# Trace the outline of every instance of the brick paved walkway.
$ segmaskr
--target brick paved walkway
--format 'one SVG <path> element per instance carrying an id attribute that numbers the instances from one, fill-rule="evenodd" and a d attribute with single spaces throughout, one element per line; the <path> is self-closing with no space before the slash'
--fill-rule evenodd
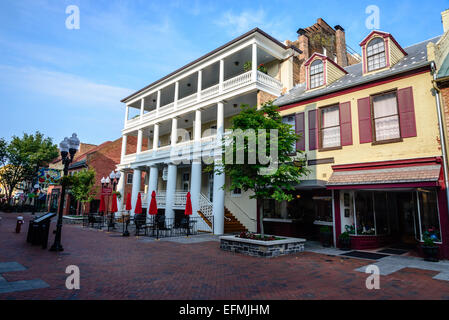
<path id="1" fill-rule="evenodd" d="M 66 252 L 58 254 L 26 244 L 26 231 L 30 216 L 25 215 L 26 222 L 21 234 L 14 234 L 15 214 L 0 213 L 3 219 L 0 225 L 0 262 L 17 262 L 28 269 L 20 271 L 1 274 L 8 281 L 41 279 L 50 286 L 46 288 L 0 294 L 0 299 L 449 299 L 449 282 L 432 279 L 438 272 L 434 271 L 405 268 L 386 276 L 381 276 L 381 290 L 366 290 L 365 285 L 366 274 L 354 270 L 368 264 L 366 260 L 350 259 L 308 252 L 286 257 L 263 259 L 220 251 L 217 241 L 186 243 L 163 241 L 140 240 L 134 237 L 124 238 L 98 230 L 86 229 L 73 225 L 65 225 L 63 229 L 63 244 Z M 72 291 L 65 289 L 65 270 L 68 265 L 78 265 L 81 275 L 81 289 Z M 55 237 L 51 233 L 49 247 Z"/>

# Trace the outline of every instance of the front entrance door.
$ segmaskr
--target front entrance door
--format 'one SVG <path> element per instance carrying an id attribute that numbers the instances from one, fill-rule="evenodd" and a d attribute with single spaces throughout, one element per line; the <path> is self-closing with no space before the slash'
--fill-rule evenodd
<path id="1" fill-rule="evenodd" d="M 401 192 L 396 195 L 397 196 L 398 228 L 398 234 L 401 236 L 400 241 L 406 244 L 415 244 L 419 239 L 419 230 L 417 220 L 417 209 L 416 192 Z"/>

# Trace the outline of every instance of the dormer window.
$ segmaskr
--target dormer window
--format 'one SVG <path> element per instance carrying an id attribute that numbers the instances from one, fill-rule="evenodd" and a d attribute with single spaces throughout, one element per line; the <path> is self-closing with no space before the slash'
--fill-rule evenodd
<path id="1" fill-rule="evenodd" d="M 383 38 L 377 37 L 376 37 L 368 43 L 367 48 L 367 57 L 368 71 L 373 71 L 385 67 L 386 65 L 385 43 Z"/>
<path id="2" fill-rule="evenodd" d="M 316 60 L 311 64 L 310 69 L 310 88 L 314 88 L 322 86 L 324 83 L 324 73 L 323 62 L 320 60 Z"/>

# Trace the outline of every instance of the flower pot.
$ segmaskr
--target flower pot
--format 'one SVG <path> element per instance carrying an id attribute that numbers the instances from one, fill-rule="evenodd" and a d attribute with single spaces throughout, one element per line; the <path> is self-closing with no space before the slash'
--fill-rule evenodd
<path id="1" fill-rule="evenodd" d="M 340 249 L 343 250 L 350 250 L 351 248 L 351 241 L 350 237 L 346 237 L 348 238 L 341 238 L 339 239 L 340 245 Z"/>
<path id="2" fill-rule="evenodd" d="M 330 247 L 332 244 L 332 232 L 320 232 L 320 236 L 321 242 L 324 247 Z"/>
<path id="3" fill-rule="evenodd" d="M 437 246 L 428 246 L 422 245 L 422 250 L 424 255 L 424 259 L 425 261 L 438 262 L 439 260 L 439 247 Z"/>

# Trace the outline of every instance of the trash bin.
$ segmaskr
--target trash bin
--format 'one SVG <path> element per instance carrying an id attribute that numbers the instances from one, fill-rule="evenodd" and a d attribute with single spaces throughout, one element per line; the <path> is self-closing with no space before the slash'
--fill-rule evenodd
<path id="1" fill-rule="evenodd" d="M 30 221 L 29 226 L 27 237 L 27 242 L 28 242 L 34 245 L 41 245 L 43 249 L 47 248 L 48 241 L 48 237 L 51 220 L 57 213 L 47 213 L 47 214 L 37 217 L 33 220 Z"/>

